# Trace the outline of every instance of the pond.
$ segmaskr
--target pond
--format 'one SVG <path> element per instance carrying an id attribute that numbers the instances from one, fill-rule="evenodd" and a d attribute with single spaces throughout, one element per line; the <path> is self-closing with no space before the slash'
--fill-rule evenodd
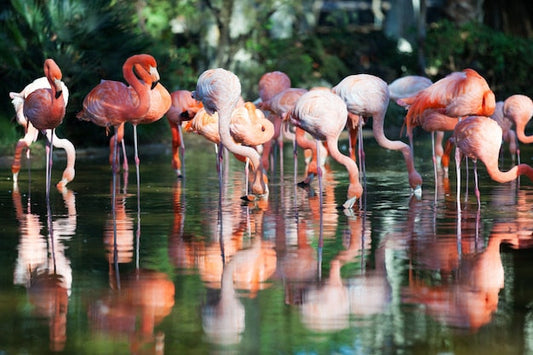
<path id="1" fill-rule="evenodd" d="M 273 159 L 268 200 L 248 204 L 240 199 L 244 191 L 244 165 L 228 155 L 224 162 L 224 185 L 220 191 L 213 147 L 198 137 L 186 137 L 185 177 L 179 180 L 170 166 L 169 148 L 140 147 L 140 192 L 137 196 L 135 167 L 130 158 L 130 173 L 117 175 L 116 196 L 112 202 L 112 176 L 106 155 L 78 155 L 75 178 L 62 193 L 54 188 L 46 205 L 43 159 L 32 158 L 30 171 L 23 162 L 18 191 L 14 190 L 9 166 L 0 171 L 1 232 L 0 268 L 0 354 L 32 354 L 59 351 L 80 354 L 110 354 L 131 353 L 202 354 L 206 353 L 419 354 L 450 353 L 516 354 L 533 353 L 533 187 L 527 177 L 504 185 L 490 180 L 483 166 L 479 164 L 481 207 L 478 211 L 472 176 L 462 182 L 461 213 L 457 213 L 455 171 L 452 163 L 449 181 L 440 176 L 435 190 L 429 138 L 416 139 L 415 163 L 425 182 L 421 198 L 411 196 L 401 153 L 382 149 L 370 138 L 365 140 L 366 166 L 365 207 L 348 212 L 338 208 L 345 200 L 348 178 L 345 168 L 331 161 L 323 176 L 323 200 L 319 199 L 317 180 L 306 190 L 295 185 L 304 177 L 304 159 L 300 153 L 295 175 L 291 144 L 283 147 L 283 165 Z M 53 168 L 53 183 L 58 181 L 65 163 L 59 152 Z M 531 148 L 522 146 L 522 161 L 531 163 Z M 507 152 L 503 154 L 505 170 L 512 164 Z M 346 152 L 347 141 L 341 141 L 342 152 Z"/>

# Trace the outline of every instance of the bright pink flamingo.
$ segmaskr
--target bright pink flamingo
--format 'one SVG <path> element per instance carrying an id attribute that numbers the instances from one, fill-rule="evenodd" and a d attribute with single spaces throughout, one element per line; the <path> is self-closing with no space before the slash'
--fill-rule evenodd
<path id="1" fill-rule="evenodd" d="M 89 92 L 85 98 L 83 104 L 83 110 L 77 114 L 77 117 L 82 120 L 90 121 L 99 126 L 108 128 L 115 127 L 115 142 L 117 142 L 118 127 L 127 120 L 142 117 L 147 114 L 150 108 L 150 88 L 145 85 L 135 74 L 133 70 L 134 64 L 139 63 L 150 73 L 158 77 L 155 60 L 152 56 L 145 54 L 141 54 L 132 56 L 126 60 L 122 69 L 124 78 L 130 86 L 126 86 L 123 82 L 104 80 Z M 114 156 L 112 160 L 115 165 L 116 150 L 114 150 Z"/>
<path id="2" fill-rule="evenodd" d="M 27 155 L 29 158 L 29 149 L 32 143 L 35 142 L 38 136 L 38 130 L 29 123 L 23 113 L 24 107 L 24 100 L 29 94 L 38 89 L 51 89 L 50 84 L 47 77 L 41 77 L 28 84 L 20 93 L 10 92 L 11 99 L 16 112 L 17 122 L 25 128 L 25 136 L 18 141 L 15 150 L 14 159 L 12 165 L 13 181 L 16 186 L 21 164 L 20 160 L 23 149 L 27 148 Z M 62 178 L 57 184 L 57 188 L 61 190 L 75 177 L 75 163 L 76 151 L 70 140 L 58 138 L 52 130 L 46 130 L 47 139 L 53 142 L 53 146 L 64 149 L 67 157 L 67 165 L 63 173 Z M 69 94 L 68 89 L 65 84 L 61 81 L 62 93 L 66 106 L 68 102 L 68 98 Z"/>
<path id="3" fill-rule="evenodd" d="M 343 99 L 353 120 L 358 116 L 364 119 L 368 117 L 373 117 L 373 133 L 375 138 L 379 145 L 387 149 L 396 150 L 400 150 L 405 159 L 409 176 L 409 184 L 416 194 L 421 193 L 422 178 L 415 168 L 411 148 L 406 144 L 400 141 L 391 141 L 385 136 L 383 128 L 385 115 L 389 104 L 389 92 L 388 85 L 381 79 L 375 76 L 366 74 L 360 74 L 356 75 L 351 75 L 343 79 L 338 85 L 333 88 L 333 91 Z M 359 127 L 359 141 L 362 145 L 362 130 L 363 120 L 359 119 L 357 124 L 351 124 Z M 363 167 L 364 159 L 363 158 L 360 163 Z M 360 145 L 361 158 L 362 156 L 362 146 Z"/>
<path id="4" fill-rule="evenodd" d="M 461 155 L 464 155 L 474 160 L 475 178 L 475 191 L 479 207 L 480 203 L 480 196 L 478 184 L 476 164 L 477 160 L 481 160 L 485 165 L 489 176 L 495 181 L 502 183 L 511 181 L 522 175 L 526 175 L 529 179 L 533 181 L 533 168 L 526 164 L 521 164 L 516 166 L 505 172 L 500 171 L 498 165 L 498 161 L 502 138 L 502 129 L 495 121 L 483 116 L 470 116 L 458 122 L 454 130 L 452 138 L 453 138 L 457 148 L 460 153 L 456 154 L 457 186 L 458 194 L 460 190 L 460 163 Z M 457 198 L 459 202 L 459 194 Z"/>
<path id="5" fill-rule="evenodd" d="M 118 144 L 118 127 L 126 121 L 135 118 L 143 117 L 149 112 L 150 106 L 150 88 L 136 76 L 133 69 L 134 65 L 138 64 L 143 67 L 137 70 L 145 70 L 154 77 L 159 78 L 156 66 L 156 61 L 152 56 L 145 54 L 130 56 L 124 64 L 122 68 L 124 78 L 130 86 L 126 86 L 123 82 L 104 80 L 87 94 L 83 102 L 83 110 L 77 114 L 78 118 L 83 120 L 90 121 L 97 125 L 106 127 L 106 131 L 111 126 L 115 128 L 115 147 L 112 160 L 113 164 L 112 171 L 113 180 L 112 197 L 112 205 L 113 219 L 116 219 L 116 148 Z M 116 245 L 117 239 L 116 223 L 114 223 L 114 245 Z"/>
<path id="6" fill-rule="evenodd" d="M 190 120 L 194 117 L 199 110 L 203 107 L 202 103 L 192 98 L 192 93 L 187 90 L 178 90 L 171 93 L 171 106 L 166 114 L 166 116 L 170 126 L 172 135 L 172 168 L 175 170 L 178 177 L 182 176 L 181 168 L 185 149 L 182 131 L 182 122 Z"/>
<path id="7" fill-rule="evenodd" d="M 150 100 L 149 108 L 145 115 L 138 117 L 131 117 L 126 120 L 133 125 L 134 143 L 134 157 L 136 166 L 137 188 L 138 196 L 140 192 L 140 176 L 139 167 L 140 161 L 138 156 L 137 127 L 138 124 L 149 124 L 157 121 L 165 115 L 171 106 L 171 98 L 170 94 L 164 86 L 159 83 L 160 78 L 158 71 L 151 71 L 141 63 L 135 63 L 134 65 L 135 73 L 141 78 L 143 83 L 149 88 Z"/>
<path id="8" fill-rule="evenodd" d="M 240 82 L 237 76 L 231 72 L 221 68 L 207 70 L 199 76 L 196 89 L 193 93 L 193 97 L 202 102 L 207 113 L 212 114 L 217 111 L 219 118 L 218 124 L 221 141 L 221 145 L 227 148 L 231 153 L 242 155 L 250 159 L 254 170 L 254 177 L 252 183 L 252 193 L 259 196 L 265 195 L 268 190 L 263 178 L 263 173 L 260 164 L 260 157 L 258 152 L 253 148 L 242 145 L 236 144 L 232 138 L 230 131 L 230 127 L 231 117 L 234 109 L 241 97 L 241 87 Z M 246 199 L 254 199 L 256 198 L 248 195 L 242 197 Z M 219 161 L 222 155 L 222 147 L 219 148 Z"/>
<path id="9" fill-rule="evenodd" d="M 327 90 L 311 90 L 302 96 L 296 103 L 293 111 L 290 116 L 291 121 L 295 126 L 303 129 L 309 133 L 317 140 L 325 140 L 331 157 L 345 166 L 348 171 L 349 177 L 349 184 L 347 196 L 347 200 L 342 206 L 347 209 L 352 208 L 357 198 L 362 195 L 363 189 L 359 181 L 359 173 L 355 161 L 344 155 L 338 149 L 338 138 L 346 125 L 348 114 L 346 106 L 340 97 Z M 320 194 L 322 192 L 321 183 L 321 177 L 319 173 Z"/>
<path id="10" fill-rule="evenodd" d="M 51 174 L 52 162 L 53 139 L 55 128 L 61 124 L 65 114 L 65 109 L 66 105 L 62 89 L 62 72 L 53 59 L 46 59 L 44 63 L 44 72 L 50 86 L 50 88 L 40 88 L 33 91 L 25 98 L 23 110 L 23 114 L 32 125 L 37 129 L 46 134 L 45 130 L 52 130 L 52 134 L 46 145 L 47 154 L 46 175 L 46 193 L 47 199 L 49 198 Z"/>

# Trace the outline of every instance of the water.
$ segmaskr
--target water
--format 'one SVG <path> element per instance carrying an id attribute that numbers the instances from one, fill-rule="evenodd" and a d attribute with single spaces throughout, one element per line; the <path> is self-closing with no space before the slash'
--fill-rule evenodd
<path id="1" fill-rule="evenodd" d="M 232 158 L 226 160 L 224 188 L 220 196 L 214 149 L 200 139 L 188 138 L 185 180 L 176 180 L 167 151 L 141 147 L 141 193 L 138 207 L 134 167 L 131 163 L 129 176 L 119 175 L 115 205 L 117 245 L 114 249 L 111 172 L 105 155 L 95 157 L 79 156 L 75 179 L 63 193 L 53 189 L 48 213 L 42 162 L 32 161 L 31 178 L 26 167 L 20 172 L 19 191 L 14 191 L 8 166 L 0 172 L 1 231 L 0 354 L 63 352 L 76 354 L 165 353 L 274 353 L 409 354 L 452 353 L 515 354 L 533 353 L 532 273 L 533 193 L 531 182 L 524 178 L 518 183 L 499 184 L 490 180 L 483 167 L 479 168 L 482 205 L 478 212 L 470 174 L 469 195 L 461 197 L 461 214 L 457 213 L 453 164 L 448 183 L 439 178 L 436 196 L 428 138 L 419 140 L 415 149 L 416 165 L 426 181 L 421 199 L 410 196 L 402 154 L 381 149 L 372 138 L 365 142 L 367 177 L 366 208 L 349 213 L 338 208 L 346 200 L 347 172 L 333 161 L 325 174 L 322 210 L 316 180 L 308 190 L 295 187 L 291 144 L 284 149 L 283 176 L 277 161 L 270 176 L 269 201 L 245 203 L 239 198 L 244 192 L 243 165 Z M 65 161 L 55 159 L 53 182 L 58 182 Z M 299 158 L 297 181 L 303 179 L 303 157 Z M 522 160 L 531 162 L 528 147 L 522 147 Z"/>

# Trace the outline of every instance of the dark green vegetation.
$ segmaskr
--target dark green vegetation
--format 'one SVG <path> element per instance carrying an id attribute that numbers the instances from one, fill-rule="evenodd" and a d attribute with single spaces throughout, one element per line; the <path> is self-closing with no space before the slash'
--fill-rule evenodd
<path id="1" fill-rule="evenodd" d="M 45 58 L 53 57 L 62 69 L 65 82 L 71 93 L 66 119 L 59 129 L 59 135 L 69 137 L 77 147 L 107 144 L 108 139 L 101 128 L 75 118 L 84 97 L 101 79 L 122 80 L 121 65 L 128 56 L 142 52 L 150 53 L 157 59 L 163 84 L 171 91 L 178 89 L 193 89 L 198 75 L 207 68 L 218 66 L 228 68 L 239 76 L 243 85 L 243 96 L 250 101 L 257 97 L 256 84 L 263 72 L 279 70 L 289 73 L 294 86 L 334 85 L 347 75 L 361 72 L 377 75 L 389 82 L 404 74 L 425 74 L 435 81 L 452 71 L 473 67 L 487 79 L 499 100 L 517 92 L 533 96 L 528 75 L 533 65 L 533 39 L 509 35 L 473 21 L 461 25 L 441 18 L 434 22 L 428 20 L 426 36 L 420 52 L 415 43 L 412 53 L 397 51 L 397 40 L 386 36 L 382 28 L 365 24 L 365 13 L 355 13 L 339 9 L 315 16 L 315 22 L 309 20 L 312 2 L 283 1 L 292 19 L 290 35 L 276 36 L 272 32 L 280 25 L 274 21 L 272 1 L 247 1 L 243 7 L 234 7 L 234 1 L 161 1 L 58 0 L 46 1 L 12 0 L 0 6 L 0 73 L 4 81 L 0 88 L 0 148 L 9 153 L 22 131 L 13 121 L 14 112 L 7 92 L 20 90 L 33 79 L 42 76 L 42 64 Z M 141 143 L 167 141 L 170 137 L 165 119 L 139 130 Z M 425 68 L 419 68 L 419 53 L 423 53 Z M 212 33 L 218 33 L 216 44 L 211 41 Z M 225 19 L 239 18 L 230 25 Z M 389 124 L 402 125 L 400 118 Z"/>

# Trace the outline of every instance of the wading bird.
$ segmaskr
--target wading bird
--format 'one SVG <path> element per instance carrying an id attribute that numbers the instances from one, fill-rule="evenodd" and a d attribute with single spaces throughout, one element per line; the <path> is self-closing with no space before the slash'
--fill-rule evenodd
<path id="1" fill-rule="evenodd" d="M 65 114 L 66 103 L 63 94 L 62 72 L 53 59 L 46 59 L 44 63 L 44 72 L 50 86 L 50 88 L 39 88 L 30 93 L 24 100 L 23 114 L 31 125 L 45 134 L 47 130 L 51 130 L 51 134 L 47 142 L 46 149 L 47 153 L 46 174 L 46 193 L 47 199 L 49 198 L 51 174 L 52 163 L 53 139 L 55 128 L 61 124 Z"/>
<path id="2" fill-rule="evenodd" d="M 375 76 L 366 74 L 359 74 L 357 75 L 351 75 L 345 78 L 337 85 L 333 88 L 333 92 L 340 96 L 344 101 L 350 114 L 350 119 L 354 120 L 358 118 L 357 123 L 352 121 L 352 129 L 358 127 L 360 147 L 360 156 L 363 157 L 362 140 L 362 127 L 365 119 L 369 117 L 373 117 L 373 133 L 375 138 L 379 145 L 387 149 L 394 150 L 400 150 L 404 157 L 407 167 L 409 179 L 409 184 L 416 194 L 421 194 L 422 178 L 415 168 L 411 148 L 406 144 L 400 141 L 391 141 L 385 136 L 383 128 L 385 115 L 389 104 L 389 92 L 388 85 L 381 79 Z M 364 159 L 361 159 L 360 164 L 364 174 Z"/>
<path id="3" fill-rule="evenodd" d="M 513 167 L 509 170 L 505 172 L 500 171 L 498 164 L 499 155 L 502 138 L 502 130 L 498 123 L 483 116 L 470 116 L 457 123 L 452 137 L 460 154 L 456 154 L 457 186 L 458 194 L 460 190 L 460 159 L 463 154 L 474 161 L 475 183 L 475 192 L 479 207 L 480 203 L 480 195 L 478 186 L 477 169 L 477 160 L 481 160 L 485 165 L 489 176 L 495 181 L 502 183 L 511 181 L 522 175 L 526 175 L 529 179 L 533 181 L 533 168 L 526 164 L 521 164 Z M 459 195 L 457 199 L 459 202 Z"/>
<path id="4" fill-rule="evenodd" d="M 207 70 L 199 76 L 196 88 L 192 97 L 202 102 L 207 113 L 212 114 L 217 112 L 219 117 L 218 124 L 220 138 L 222 146 L 227 148 L 231 153 L 242 155 L 249 158 L 254 170 L 252 185 L 252 193 L 257 196 L 262 196 L 268 193 L 268 189 L 263 178 L 263 173 L 260 164 L 260 157 L 258 152 L 253 148 L 242 145 L 236 144 L 231 135 L 230 130 L 230 122 L 233 111 L 241 97 L 241 87 L 240 82 L 237 76 L 231 72 L 221 68 Z M 246 195 L 244 199 L 254 200 L 256 196 Z M 219 148 L 219 162 L 222 156 L 222 147 Z"/>
<path id="5" fill-rule="evenodd" d="M 183 139 L 182 122 L 192 120 L 197 112 L 203 107 L 202 103 L 192 98 L 192 93 L 187 90 L 178 90 L 171 93 L 171 106 L 166 114 L 166 116 L 170 126 L 172 135 L 172 160 L 171 165 L 178 177 L 182 177 L 182 165 L 184 162 L 184 155 L 185 147 Z"/>
<path id="6" fill-rule="evenodd" d="M 319 140 L 326 141 L 330 155 L 334 159 L 345 166 L 349 175 L 349 184 L 346 201 L 342 206 L 347 209 L 352 208 L 355 202 L 362 194 L 363 188 L 359 181 L 359 174 L 357 166 L 354 160 L 342 154 L 338 149 L 338 139 L 346 124 L 348 113 L 343 100 L 338 96 L 329 91 L 323 90 L 311 90 L 305 94 L 297 101 L 293 110 L 290 115 L 291 122 L 297 127 L 301 128 L 311 134 L 315 139 Z M 319 174 L 319 186 L 321 183 L 321 177 Z M 320 186 L 320 192 L 323 190 Z"/>
<path id="7" fill-rule="evenodd" d="M 24 127 L 25 133 L 24 137 L 19 140 L 16 145 L 14 157 L 12 165 L 13 182 L 15 186 L 18 182 L 18 176 L 21 164 L 21 156 L 23 149 L 27 148 L 27 155 L 29 158 L 29 150 L 32 143 L 36 141 L 39 132 L 30 122 L 29 124 L 23 113 L 25 99 L 29 94 L 38 89 L 52 89 L 47 77 L 41 77 L 28 84 L 20 93 L 10 92 L 10 96 L 15 110 L 17 122 Z M 47 139 L 52 141 L 53 146 L 64 149 L 67 157 L 67 164 L 61 179 L 56 186 L 61 190 L 75 177 L 75 164 L 76 152 L 72 143 L 67 139 L 63 138 L 59 138 L 55 135 L 55 131 L 46 130 Z M 68 98 L 69 94 L 68 89 L 65 84 L 61 81 L 62 93 L 66 106 L 68 102 Z"/>

